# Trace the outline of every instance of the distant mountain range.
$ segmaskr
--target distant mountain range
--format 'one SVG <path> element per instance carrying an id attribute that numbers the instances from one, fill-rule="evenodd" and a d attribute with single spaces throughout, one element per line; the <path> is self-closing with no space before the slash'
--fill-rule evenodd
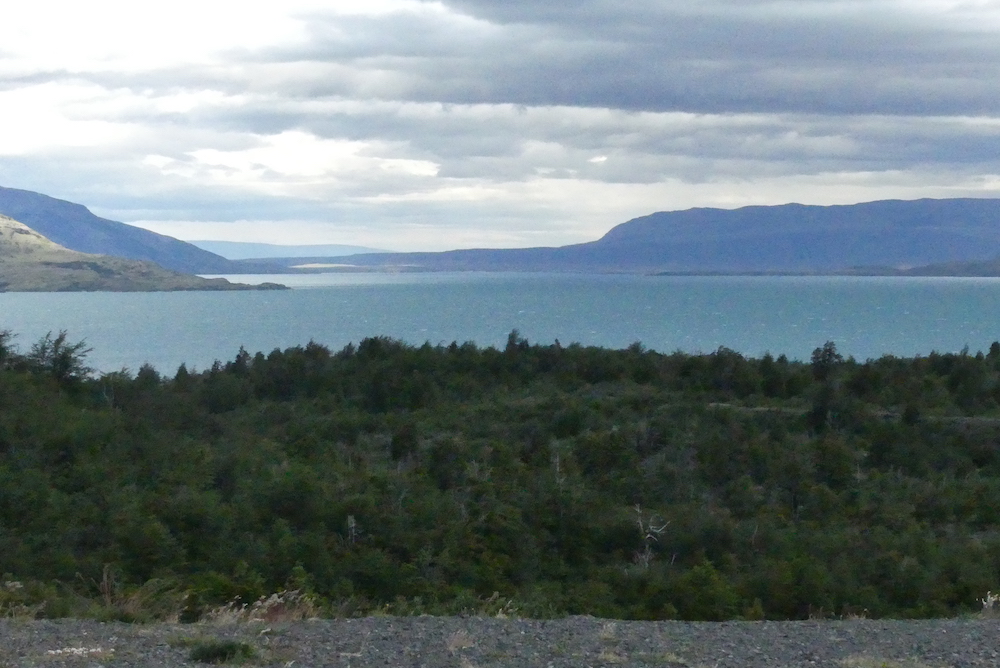
<path id="1" fill-rule="evenodd" d="M 732 210 L 707 208 L 655 213 L 620 224 L 596 241 L 560 247 L 458 250 L 430 253 L 353 253 L 372 249 L 346 246 L 287 246 L 226 242 L 197 242 L 211 250 L 119 222 L 97 217 L 83 206 L 28 191 L 0 187 L 0 213 L 16 219 L 55 242 L 76 251 L 152 261 L 174 271 L 205 274 L 278 273 L 305 266 L 315 271 L 546 271 L 723 274 L 769 273 L 774 274 L 972 275 L 1000 276 L 1000 199 L 954 199 L 888 200 L 851 205 L 815 206 L 797 204 L 746 207 Z"/>
<path id="2" fill-rule="evenodd" d="M 64 248 L 25 225 L 8 217 L 0 216 L 0 292 L 65 291 L 156 291 L 278 289 L 285 286 L 270 284 L 262 287 L 236 284 L 223 279 L 208 279 L 168 270 L 153 262 L 78 252 Z"/>
<path id="3" fill-rule="evenodd" d="M 891 200 L 839 206 L 814 206 L 795 204 L 747 207 L 731 210 L 704 208 L 650 214 L 618 225 L 597 241 L 553 248 L 459 250 L 435 253 L 401 253 L 352 256 L 348 261 L 354 265 L 419 270 L 560 271 L 676 273 L 909 273 L 909 268 L 947 263 L 957 273 L 968 269 L 960 263 L 983 261 L 1000 255 L 1000 199 L 923 199 L 911 201 Z"/>
<path id="4" fill-rule="evenodd" d="M 208 240 L 193 240 L 188 243 L 228 259 L 235 260 L 279 258 L 322 257 L 341 257 L 366 253 L 386 253 L 386 250 L 366 247 L 334 244 L 310 245 L 289 245 L 243 242 Z"/>

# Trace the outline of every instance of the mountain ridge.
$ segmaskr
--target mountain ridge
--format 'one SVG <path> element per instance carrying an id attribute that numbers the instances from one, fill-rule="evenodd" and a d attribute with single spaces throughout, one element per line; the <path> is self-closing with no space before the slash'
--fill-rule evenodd
<path id="1" fill-rule="evenodd" d="M 677 211 L 656 212 L 618 224 L 597 240 L 564 246 L 511 249 L 463 249 L 435 252 L 385 252 L 345 255 L 304 255 L 296 251 L 288 256 L 231 260 L 191 244 L 126 224 L 97 217 L 84 206 L 29 191 L 0 187 L 0 214 L 11 216 L 71 250 L 153 261 L 178 272 L 209 274 L 299 273 L 303 271 L 471 271 L 734 274 L 950 275 L 1000 275 L 1000 260 L 992 267 L 991 258 L 1000 258 L 1000 199 L 978 198 L 883 200 L 843 205 L 820 206 L 794 203 L 724 209 L 700 207 Z"/>
<path id="2" fill-rule="evenodd" d="M 154 262 L 167 269 L 188 274 L 222 274 L 242 271 L 227 259 L 183 241 L 134 226 L 96 216 L 85 206 L 32 191 L 0 187 L 0 214 L 18 221 L 67 249 L 85 253 L 107 255 Z"/>
<path id="3" fill-rule="evenodd" d="M 7 216 L 0 215 L 0 292 L 103 291 L 165 291 L 277 289 L 285 287 L 274 284 L 255 286 L 232 283 L 224 279 L 207 279 L 166 269 L 153 262 L 74 251 L 57 244 L 28 226 Z"/>
<path id="4" fill-rule="evenodd" d="M 976 198 L 885 200 L 849 205 L 824 206 L 793 204 L 722 209 L 700 208 L 649 214 L 617 225 L 598 240 L 569 246 L 516 249 L 477 249 L 422 253 L 371 254 L 351 256 L 350 263 L 362 267 L 380 266 L 425 270 L 571 271 L 673 273 L 858 273 L 868 267 L 898 271 L 927 265 L 980 261 L 1000 255 L 1000 199 Z"/>

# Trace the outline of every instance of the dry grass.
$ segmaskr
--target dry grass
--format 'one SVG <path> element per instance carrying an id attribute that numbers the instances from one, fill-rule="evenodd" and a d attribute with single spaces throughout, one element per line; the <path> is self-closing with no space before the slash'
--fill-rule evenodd
<path id="1" fill-rule="evenodd" d="M 981 615 L 984 617 L 993 618 L 1000 615 L 1000 605 L 997 605 L 1000 600 L 1000 595 L 994 594 L 989 590 L 983 599 L 979 599 L 982 605 Z"/>
<path id="2" fill-rule="evenodd" d="M 674 666 L 690 666 L 690 663 L 684 658 L 671 652 L 664 652 L 653 655 L 649 655 L 646 662 L 654 662 Z M 700 666 L 695 668 L 701 668 Z"/>
<path id="3" fill-rule="evenodd" d="M 237 600 L 208 611 L 202 615 L 201 621 L 209 623 L 222 624 L 260 622 L 275 623 L 297 621 L 318 618 L 319 608 L 310 596 L 297 590 L 286 590 L 260 598 L 252 604 L 241 603 Z"/>
<path id="4" fill-rule="evenodd" d="M 504 599 L 500 597 L 499 592 L 495 592 L 489 597 L 484 599 L 480 599 L 478 605 L 472 609 L 468 609 L 462 612 L 479 616 L 495 617 L 501 619 L 517 618 L 519 610 L 514 604 L 513 599 Z"/>
<path id="5" fill-rule="evenodd" d="M 0 586 L 0 617 L 22 621 L 36 618 L 45 607 L 45 602 L 31 604 L 25 601 L 22 595 L 24 587 L 20 581 L 6 580 Z"/>
<path id="6" fill-rule="evenodd" d="M 465 630 L 458 630 L 449 637 L 446 644 L 448 651 L 453 654 L 462 650 L 473 647 L 476 644 Z"/>
<path id="7" fill-rule="evenodd" d="M 22 621 L 32 620 L 36 619 L 46 606 L 46 602 L 41 602 L 34 604 L 5 602 L 0 602 L 0 617 Z"/>
<path id="8" fill-rule="evenodd" d="M 602 627 L 598 635 L 598 637 L 602 644 L 615 644 L 620 640 L 616 637 L 617 631 L 617 623 L 613 622 L 606 622 Z"/>
<path id="9" fill-rule="evenodd" d="M 915 659 L 898 660 L 866 656 L 851 656 L 838 662 L 845 668 L 934 668 Z"/>
<path id="10" fill-rule="evenodd" d="M 617 664 L 624 663 L 627 659 L 627 657 L 616 651 L 605 648 L 601 650 L 598 656 L 599 660 L 607 664 Z"/>

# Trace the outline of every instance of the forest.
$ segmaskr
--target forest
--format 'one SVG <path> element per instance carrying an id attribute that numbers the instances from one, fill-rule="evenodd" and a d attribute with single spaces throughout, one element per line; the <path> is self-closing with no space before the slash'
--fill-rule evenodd
<path id="1" fill-rule="evenodd" d="M 0 613 L 47 617 L 94 615 L 117 619 L 194 621 L 215 607 L 290 590 L 307 597 L 324 616 L 497 613 L 535 617 L 587 614 L 609 618 L 711 620 L 953 616 L 981 609 L 981 599 L 1000 584 L 1000 342 L 983 353 L 930 353 L 912 358 L 845 359 L 829 341 L 801 361 L 766 354 L 755 360 L 723 347 L 709 354 L 661 353 L 636 343 L 623 350 L 529 342 L 514 330 L 503 349 L 466 343 L 415 346 L 379 336 L 333 351 L 315 342 L 269 353 L 240 351 L 207 369 L 93 371 L 86 366 L 87 346 L 60 331 L 23 348 L 11 331 L 1 331 L 0 347 Z"/>

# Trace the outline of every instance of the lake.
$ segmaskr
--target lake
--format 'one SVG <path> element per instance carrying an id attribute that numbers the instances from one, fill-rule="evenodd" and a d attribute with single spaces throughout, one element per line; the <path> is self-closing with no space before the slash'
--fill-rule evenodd
<path id="1" fill-rule="evenodd" d="M 620 348 L 636 341 L 658 351 L 708 352 L 724 346 L 754 357 L 768 351 L 803 360 L 827 340 L 835 341 L 841 353 L 863 359 L 888 353 L 900 356 L 962 350 L 985 350 L 1000 337 L 1000 279 L 978 278 L 819 277 L 663 277 L 618 275 L 462 273 L 328 274 L 285 276 L 231 276 L 230 280 L 281 282 L 294 287 L 288 291 L 153 293 L 0 293 L 0 328 L 14 331 L 22 351 L 48 331 L 68 330 L 70 341 L 86 340 L 93 349 L 87 361 L 99 370 L 137 369 L 144 361 L 171 375 L 180 363 L 199 369 L 233 358 L 242 344 L 250 353 L 304 344 L 313 339 L 335 350 L 369 336 L 385 335 L 415 344 L 474 341 L 481 345 L 502 346 L 514 328 L 531 342 L 596 345 Z"/>

